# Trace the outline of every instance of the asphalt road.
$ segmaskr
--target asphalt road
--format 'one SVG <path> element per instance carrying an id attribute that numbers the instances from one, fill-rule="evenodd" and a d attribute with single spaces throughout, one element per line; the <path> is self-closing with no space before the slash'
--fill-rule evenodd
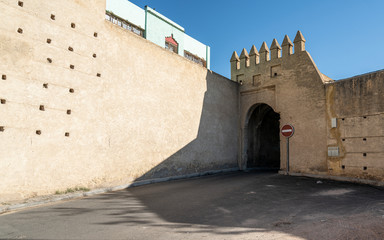
<path id="1" fill-rule="evenodd" d="M 154 239 L 158 240 L 183 239 L 308 239 L 384 239 L 384 190 L 370 186 L 322 180 L 319 184 L 316 179 L 286 176 L 268 173 L 237 173 L 209 176 L 200 178 L 161 183 L 131 188 L 124 190 L 22 211 L 0 215 L 0 239 Z"/>

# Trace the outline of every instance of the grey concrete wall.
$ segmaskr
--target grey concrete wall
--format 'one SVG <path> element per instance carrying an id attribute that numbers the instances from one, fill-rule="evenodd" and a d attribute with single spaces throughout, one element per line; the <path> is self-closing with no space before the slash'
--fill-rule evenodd
<path id="1" fill-rule="evenodd" d="M 7 102 L 0 105 L 0 126 L 4 127 L 0 134 L 0 202 L 52 193 L 79 186 L 93 188 L 118 185 L 137 180 L 237 167 L 238 145 L 238 84 L 210 71 L 176 54 L 170 52 L 134 34 L 104 20 L 105 0 L 67 1 L 24 1 L 22 7 L 14 0 L 0 0 L 0 11 L 3 15 L 0 31 L 0 74 L 5 80 L 0 79 L 0 98 Z M 40 105 L 44 105 L 44 111 L 40 111 Z"/>

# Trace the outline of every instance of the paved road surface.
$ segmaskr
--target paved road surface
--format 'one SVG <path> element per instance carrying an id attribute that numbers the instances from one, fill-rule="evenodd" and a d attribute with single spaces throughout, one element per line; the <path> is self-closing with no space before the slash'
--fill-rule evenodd
<path id="1" fill-rule="evenodd" d="M 244 173 L 235 173 L 162 183 L 132 188 L 125 190 L 18 212 L 0 215 L 0 239 L 154 239 L 158 240 L 205 239 L 209 240 L 224 239 L 384 239 L 384 190 L 368 186 L 322 180 L 319 184 L 316 179 L 284 176 L 270 173 Z"/>

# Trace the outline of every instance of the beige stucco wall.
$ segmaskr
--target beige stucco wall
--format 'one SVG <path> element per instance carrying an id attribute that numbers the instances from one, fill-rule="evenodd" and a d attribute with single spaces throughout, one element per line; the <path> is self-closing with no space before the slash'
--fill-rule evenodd
<path id="1" fill-rule="evenodd" d="M 3 15 L 0 31 L 0 75 L 6 75 L 6 80 L 0 80 L 0 98 L 7 102 L 0 105 L 0 125 L 5 128 L 0 134 L 0 202 L 29 197 L 35 195 L 49 194 L 76 186 L 93 188 L 123 184 L 139 179 L 171 176 L 237 167 L 238 139 L 238 84 L 195 64 L 111 23 L 104 20 L 105 0 L 69 1 L 24 1 L 23 7 L 18 6 L 18 1 L 0 0 L 0 11 Z M 40 105 L 44 105 L 45 111 L 39 111 Z M 23 28 L 22 34 L 17 32 L 18 28 Z M 55 21 L 50 18 L 51 14 L 55 14 Z M 36 135 L 36 130 L 41 130 L 41 135 Z M 71 23 L 75 23 L 75 28 L 71 28 Z M 47 83 L 48 89 L 42 86 Z M 49 37 L 51 44 L 46 42 Z"/>

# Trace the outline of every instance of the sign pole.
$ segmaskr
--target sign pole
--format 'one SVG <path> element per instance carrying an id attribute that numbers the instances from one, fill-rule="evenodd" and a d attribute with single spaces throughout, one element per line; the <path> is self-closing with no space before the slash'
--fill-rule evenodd
<path id="1" fill-rule="evenodd" d="M 287 161 L 286 166 L 287 164 L 286 169 L 287 170 L 286 174 L 289 175 L 289 138 L 287 138 Z"/>
<path id="2" fill-rule="evenodd" d="M 289 138 L 293 136 L 294 132 L 294 127 L 292 125 L 288 124 L 287 124 L 283 126 L 281 130 L 281 134 L 285 137 L 286 137 L 287 141 L 287 153 L 286 170 L 286 174 L 289 175 Z"/>

